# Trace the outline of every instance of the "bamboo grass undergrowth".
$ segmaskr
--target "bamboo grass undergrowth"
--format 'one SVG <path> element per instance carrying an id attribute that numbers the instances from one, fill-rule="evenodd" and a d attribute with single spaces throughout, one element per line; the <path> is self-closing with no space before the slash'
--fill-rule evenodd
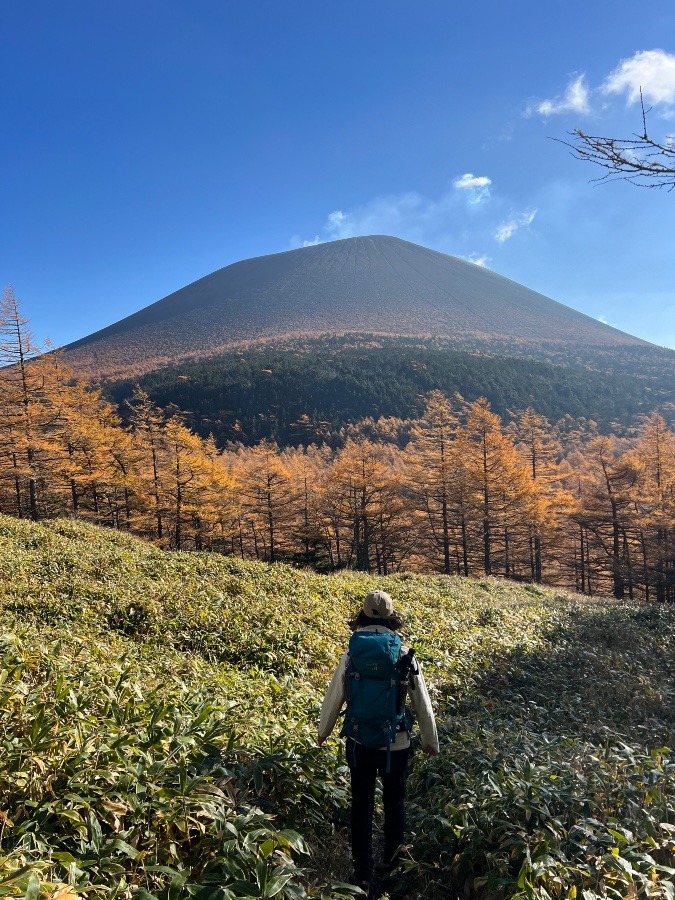
<path id="1" fill-rule="evenodd" d="M 345 866 L 327 851 L 344 841 L 349 792 L 338 740 L 322 751 L 314 744 L 318 706 L 363 594 L 376 584 L 391 592 L 406 620 L 404 635 L 422 661 L 438 716 L 442 752 L 436 760 L 415 756 L 410 783 L 410 833 L 399 889 L 416 898 L 675 898 L 675 762 L 675 684 L 672 660 L 675 614 L 669 607 L 585 600 L 554 590 L 496 580 L 398 575 L 379 580 L 354 572 L 323 576 L 282 565 L 267 566 L 209 554 L 163 552 L 126 535 L 67 520 L 41 525 L 0 517 L 0 657 L 0 897 L 65 900 L 78 897 L 222 900 L 250 897 L 329 898 L 354 895 L 341 881 Z"/>

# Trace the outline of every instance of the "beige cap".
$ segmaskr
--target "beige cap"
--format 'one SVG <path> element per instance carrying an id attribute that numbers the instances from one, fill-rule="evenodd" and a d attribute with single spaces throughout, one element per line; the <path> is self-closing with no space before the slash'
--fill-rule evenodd
<path id="1" fill-rule="evenodd" d="M 384 591 L 380 590 L 376 590 L 368 593 L 365 598 L 363 604 L 363 612 L 370 618 L 390 618 L 394 613 L 394 606 L 393 601 L 390 595 Z"/>

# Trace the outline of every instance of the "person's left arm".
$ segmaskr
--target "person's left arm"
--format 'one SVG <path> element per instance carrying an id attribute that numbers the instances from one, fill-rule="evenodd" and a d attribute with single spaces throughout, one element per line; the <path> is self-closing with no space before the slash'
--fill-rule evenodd
<path id="1" fill-rule="evenodd" d="M 415 659 L 411 675 L 411 689 L 409 695 L 418 720 L 423 751 L 429 755 L 439 755 L 439 743 L 435 719 L 431 702 L 419 661 Z"/>

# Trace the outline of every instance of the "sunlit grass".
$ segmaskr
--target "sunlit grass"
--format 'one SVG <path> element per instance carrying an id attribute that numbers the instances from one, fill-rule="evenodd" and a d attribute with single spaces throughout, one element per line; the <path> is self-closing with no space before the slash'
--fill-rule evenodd
<path id="1" fill-rule="evenodd" d="M 415 759 L 409 805 L 412 834 L 402 883 L 411 897 L 674 897 L 675 773 L 669 749 L 675 738 L 673 658 L 675 615 L 669 608 L 589 601 L 543 588 L 497 580 L 396 575 L 380 581 L 356 572 L 322 576 L 280 565 L 271 567 L 210 554 L 165 553 L 125 535 L 66 520 L 42 526 L 0 517 L 0 608 L 2 619 L 0 710 L 0 897 L 80 896 L 223 900 L 233 897 L 340 897 L 347 889 L 329 886 L 344 876 L 343 841 L 348 787 L 337 740 L 321 752 L 314 741 L 319 702 L 363 594 L 376 583 L 391 592 L 406 620 L 404 634 L 422 660 L 438 714 L 442 751 L 436 760 Z"/>

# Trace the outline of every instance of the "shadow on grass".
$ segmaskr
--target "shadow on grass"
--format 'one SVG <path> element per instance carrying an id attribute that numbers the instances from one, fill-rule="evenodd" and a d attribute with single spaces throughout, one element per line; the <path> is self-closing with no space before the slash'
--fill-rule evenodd
<path id="1" fill-rule="evenodd" d="M 653 746 L 657 744 L 675 745 L 675 611 L 669 607 L 625 605 L 590 606 L 569 604 L 554 626 L 545 631 L 534 647 L 522 644 L 507 652 L 497 652 L 475 678 L 471 688 L 455 707 L 454 714 L 459 716 L 487 705 L 488 710 L 505 705 L 517 719 L 524 713 L 529 721 L 556 732 L 571 732 L 581 739 L 589 738 L 601 731 L 626 733 Z M 499 628 L 498 622 L 486 627 Z"/>
<path id="2" fill-rule="evenodd" d="M 455 686 L 445 694 L 446 714 L 439 717 L 442 750 L 438 758 L 415 768 L 410 787 L 411 826 L 415 833 L 410 849 L 408 881 L 417 899 L 542 897 L 671 896 L 653 887 L 663 876 L 657 866 L 674 867 L 675 842 L 668 823 L 675 822 L 675 762 L 664 747 L 675 746 L 674 611 L 666 607 L 566 604 L 552 617 L 556 622 L 534 640 L 525 638 L 506 649 L 495 640 L 496 650 L 459 693 Z M 482 613 L 479 628 L 503 628 L 499 609 L 490 614 Z"/>

